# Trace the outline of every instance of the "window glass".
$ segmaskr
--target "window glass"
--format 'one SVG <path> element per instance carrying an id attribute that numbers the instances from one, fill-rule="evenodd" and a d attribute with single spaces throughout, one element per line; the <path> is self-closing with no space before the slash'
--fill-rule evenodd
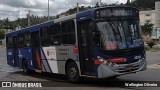
<path id="1" fill-rule="evenodd" d="M 18 47 L 20 48 L 24 47 L 24 34 L 19 34 L 18 37 Z"/>
<path id="2" fill-rule="evenodd" d="M 63 44 L 75 44 L 75 33 L 74 32 L 72 33 L 63 34 L 62 36 L 62 40 Z"/>
<path id="3" fill-rule="evenodd" d="M 13 42 L 12 37 L 7 37 L 6 42 L 7 40 L 7 46 L 8 50 L 10 48 L 12 48 L 12 40 Z"/>
<path id="4" fill-rule="evenodd" d="M 42 27 L 40 31 L 40 36 L 42 37 L 49 36 L 49 32 L 50 34 L 48 27 Z"/>
<path id="5" fill-rule="evenodd" d="M 52 25 L 50 29 L 51 33 L 51 35 L 56 35 L 61 33 L 61 31 L 60 24 L 55 24 L 53 25 Z"/>
<path id="6" fill-rule="evenodd" d="M 75 28 L 74 21 L 72 20 L 64 22 L 62 24 L 62 32 L 65 33 L 74 32 Z"/>
<path id="7" fill-rule="evenodd" d="M 51 45 L 60 45 L 61 43 L 61 35 L 56 35 L 58 36 L 52 36 L 51 39 Z"/>
<path id="8" fill-rule="evenodd" d="M 42 35 L 46 37 L 41 37 L 41 46 L 50 46 L 54 45 L 69 44 L 75 44 L 75 28 L 74 21 L 72 20 L 68 21 L 66 21 L 62 23 L 61 24 L 57 23 L 51 26 L 50 27 L 50 37 L 47 33 L 47 37 L 45 34 Z"/>
<path id="9" fill-rule="evenodd" d="M 62 44 L 75 44 L 75 28 L 74 21 L 72 20 L 64 22 L 62 24 Z"/>
<path id="10" fill-rule="evenodd" d="M 51 45 L 51 41 L 50 37 L 45 37 L 41 39 L 41 46 L 42 46 L 46 47 Z"/>
<path id="11" fill-rule="evenodd" d="M 24 47 L 29 47 L 30 45 L 30 32 L 26 32 L 25 34 L 24 32 Z"/>

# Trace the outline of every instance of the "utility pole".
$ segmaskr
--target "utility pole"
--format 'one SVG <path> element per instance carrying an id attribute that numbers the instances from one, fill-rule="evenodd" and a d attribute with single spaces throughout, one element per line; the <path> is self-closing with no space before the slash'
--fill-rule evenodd
<path id="1" fill-rule="evenodd" d="M 30 15 L 31 11 L 29 9 L 28 11 L 27 17 L 28 21 L 28 26 L 30 26 Z"/>
<path id="2" fill-rule="evenodd" d="M 79 3 L 77 3 L 77 14 L 79 11 Z"/>
<path id="3" fill-rule="evenodd" d="M 100 5 L 99 5 L 101 8 L 101 0 L 100 1 Z"/>
<path id="4" fill-rule="evenodd" d="M 48 22 L 49 20 L 49 0 L 48 1 Z"/>

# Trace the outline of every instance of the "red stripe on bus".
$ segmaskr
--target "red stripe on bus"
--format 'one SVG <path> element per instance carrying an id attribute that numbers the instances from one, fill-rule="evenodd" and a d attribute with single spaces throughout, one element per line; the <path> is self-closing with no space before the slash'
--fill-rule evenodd
<path id="1" fill-rule="evenodd" d="M 78 54 L 78 47 L 79 46 L 75 45 L 74 44 L 73 49 L 74 54 Z"/>
<path id="2" fill-rule="evenodd" d="M 103 62 L 98 61 L 100 60 L 96 60 L 95 59 L 94 64 L 101 64 Z"/>
<path id="3" fill-rule="evenodd" d="M 42 69 L 41 68 L 40 58 L 38 53 L 36 49 L 36 59 L 39 67 L 38 68 L 38 69 Z"/>
<path id="4" fill-rule="evenodd" d="M 117 63 L 125 62 L 127 61 L 123 58 L 117 58 L 113 59 L 109 59 L 107 60 L 108 62 Z"/>

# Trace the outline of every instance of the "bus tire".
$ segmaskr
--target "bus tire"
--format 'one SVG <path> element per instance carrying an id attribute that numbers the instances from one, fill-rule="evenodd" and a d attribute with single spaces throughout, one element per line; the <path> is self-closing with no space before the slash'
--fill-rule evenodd
<path id="1" fill-rule="evenodd" d="M 66 68 L 67 71 L 66 72 L 68 80 L 73 83 L 77 83 L 81 81 L 80 80 L 79 71 L 77 66 L 76 63 L 73 62 L 69 62 L 67 65 L 67 70 Z"/>
<path id="2" fill-rule="evenodd" d="M 113 77 L 109 77 L 106 79 L 111 79 L 112 80 L 117 79 L 118 76 L 111 76 Z"/>
<path id="3" fill-rule="evenodd" d="M 29 74 L 28 65 L 26 61 L 27 60 L 24 60 L 22 65 L 23 71 L 24 72 L 22 73 Z"/>

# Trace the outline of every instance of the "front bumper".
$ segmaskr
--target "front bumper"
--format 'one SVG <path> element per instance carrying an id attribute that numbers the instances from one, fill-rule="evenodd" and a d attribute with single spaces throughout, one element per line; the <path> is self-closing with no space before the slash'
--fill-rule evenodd
<path id="1" fill-rule="evenodd" d="M 133 73 L 146 70 L 147 69 L 146 65 L 147 66 L 146 60 L 144 59 L 142 60 L 140 60 L 136 62 L 128 64 L 116 64 L 112 66 L 107 66 L 106 64 L 102 63 L 98 68 L 98 78 L 105 78 L 115 76 L 120 76 L 121 75 Z M 128 66 L 132 66 L 132 68 L 128 69 L 127 68 Z"/>

